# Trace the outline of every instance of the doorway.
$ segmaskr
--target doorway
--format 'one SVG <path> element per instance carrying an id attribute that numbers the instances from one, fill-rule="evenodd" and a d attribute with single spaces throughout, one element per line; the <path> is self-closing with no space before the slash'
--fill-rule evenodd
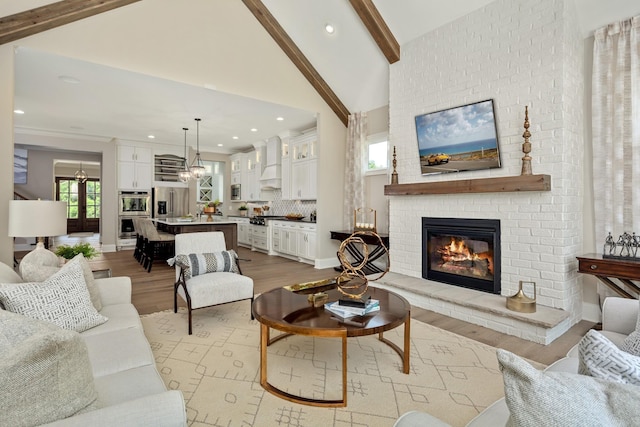
<path id="1" fill-rule="evenodd" d="M 83 232 L 99 233 L 101 205 L 101 187 L 100 180 L 95 178 L 89 178 L 85 182 L 81 183 L 70 177 L 56 177 L 56 200 L 67 202 L 67 234 Z"/>

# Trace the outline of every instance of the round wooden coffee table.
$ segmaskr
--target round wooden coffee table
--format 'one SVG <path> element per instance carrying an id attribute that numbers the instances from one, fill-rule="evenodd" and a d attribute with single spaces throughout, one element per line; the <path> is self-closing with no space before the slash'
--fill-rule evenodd
<path id="1" fill-rule="evenodd" d="M 367 315 L 364 322 L 357 324 L 339 321 L 331 312 L 321 307 L 314 307 L 307 299 L 309 293 L 296 293 L 282 288 L 278 288 L 264 293 L 255 298 L 252 308 L 253 315 L 261 323 L 260 352 L 260 384 L 264 389 L 277 396 L 293 402 L 322 407 L 344 407 L 347 403 L 347 338 L 377 334 L 379 339 L 397 352 L 403 360 L 403 372 L 408 375 L 410 363 L 410 305 L 406 299 L 392 292 L 370 286 L 368 292 L 372 299 L 380 300 L 380 310 Z M 322 400 L 293 395 L 278 388 L 269 383 L 267 377 L 267 346 L 291 334 L 321 337 L 334 337 L 342 339 L 342 400 Z M 404 324 L 404 339 L 403 348 L 384 338 L 383 333 Z M 329 297 L 328 302 L 337 301 L 341 295 L 336 289 L 325 290 Z M 270 327 L 284 333 L 270 339 Z"/>

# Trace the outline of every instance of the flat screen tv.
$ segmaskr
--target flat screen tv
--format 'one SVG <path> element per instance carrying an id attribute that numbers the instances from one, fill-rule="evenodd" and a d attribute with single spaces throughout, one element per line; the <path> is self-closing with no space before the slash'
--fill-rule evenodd
<path id="1" fill-rule="evenodd" d="M 491 99 L 466 105 L 416 116 L 415 119 L 421 171 L 422 175 L 447 173 L 496 168 L 501 167 L 493 100 Z"/>

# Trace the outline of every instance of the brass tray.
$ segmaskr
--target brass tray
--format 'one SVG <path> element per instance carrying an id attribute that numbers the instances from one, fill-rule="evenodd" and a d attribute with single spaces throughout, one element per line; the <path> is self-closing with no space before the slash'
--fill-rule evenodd
<path id="1" fill-rule="evenodd" d="M 316 281 L 302 283 L 284 286 L 283 288 L 289 291 L 303 294 L 320 292 L 320 291 L 334 288 L 336 283 L 336 278 L 330 278 L 332 279 L 327 279 Z"/>

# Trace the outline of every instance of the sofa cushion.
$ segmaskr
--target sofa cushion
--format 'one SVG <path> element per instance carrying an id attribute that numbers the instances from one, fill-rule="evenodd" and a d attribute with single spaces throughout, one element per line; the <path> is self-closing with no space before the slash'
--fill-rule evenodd
<path id="1" fill-rule="evenodd" d="M 37 319 L 51 322 L 63 328 L 80 332 L 106 322 L 108 319 L 98 313 L 92 304 L 79 261 L 74 259 L 61 268 L 57 273 L 41 283 L 22 283 L 0 284 L 0 302 L 7 310 Z"/>
<path id="2" fill-rule="evenodd" d="M 213 272 L 226 272 L 239 273 L 237 265 L 237 253 L 233 250 L 224 251 L 209 253 L 202 253 L 180 254 L 175 257 L 175 263 L 183 269 L 186 281 L 192 277 Z"/>
<path id="3" fill-rule="evenodd" d="M 640 315 L 638 315 L 637 318 L 635 330 L 625 339 L 620 348 L 624 351 L 632 354 L 636 356 L 640 356 Z"/>
<path id="4" fill-rule="evenodd" d="M 579 373 L 606 380 L 629 384 L 640 385 L 640 357 L 638 357 L 623 351 L 596 330 L 589 330 L 579 343 Z"/>
<path id="5" fill-rule="evenodd" d="M 92 269 L 85 257 L 80 253 L 73 258 L 81 265 L 85 281 L 87 287 L 91 298 L 92 303 L 98 311 L 102 309 L 102 304 L 99 290 L 96 284 Z M 44 281 L 60 270 L 60 267 L 44 266 L 35 264 L 25 264 L 22 268 L 22 281 L 29 282 L 42 282 Z"/>
<path id="6" fill-rule="evenodd" d="M 0 310 L 0 405 L 0 425 L 15 426 L 38 425 L 71 416 L 83 410 L 92 408 L 97 398 L 91 368 L 85 343 L 76 332 L 64 330 L 52 324 L 9 312 Z"/>
<path id="7" fill-rule="evenodd" d="M 18 273 L 13 269 L 4 263 L 0 263 L 0 283 L 19 283 L 23 281 Z"/>
<path id="8" fill-rule="evenodd" d="M 587 376 L 562 372 L 540 372 L 524 360 L 506 350 L 498 349 L 497 355 L 505 386 L 505 398 L 511 414 L 511 423 L 520 427 L 557 426 L 593 426 L 616 425 L 634 425 L 640 417 L 640 407 L 637 403 L 640 398 L 640 387 L 601 380 Z"/>
<path id="9" fill-rule="evenodd" d="M 117 330 L 94 335 L 80 335 L 87 345 L 88 352 L 94 375 L 96 378 L 101 376 L 108 375 L 147 365 L 154 366 L 155 360 L 149 344 L 143 332 L 142 328 L 129 328 L 127 329 Z"/>
<path id="10" fill-rule="evenodd" d="M 132 304 L 115 304 L 104 306 L 100 313 L 109 319 L 109 321 L 95 327 L 87 330 L 81 333 L 82 336 L 97 335 L 108 332 L 131 328 L 135 328 L 142 329 L 142 324 L 138 312 Z"/>
<path id="11" fill-rule="evenodd" d="M 95 385 L 98 395 L 98 407 L 105 407 L 117 404 L 150 395 L 160 393 L 166 391 L 166 387 L 154 364 L 152 364 L 126 370 L 103 376 L 95 377 Z"/>

